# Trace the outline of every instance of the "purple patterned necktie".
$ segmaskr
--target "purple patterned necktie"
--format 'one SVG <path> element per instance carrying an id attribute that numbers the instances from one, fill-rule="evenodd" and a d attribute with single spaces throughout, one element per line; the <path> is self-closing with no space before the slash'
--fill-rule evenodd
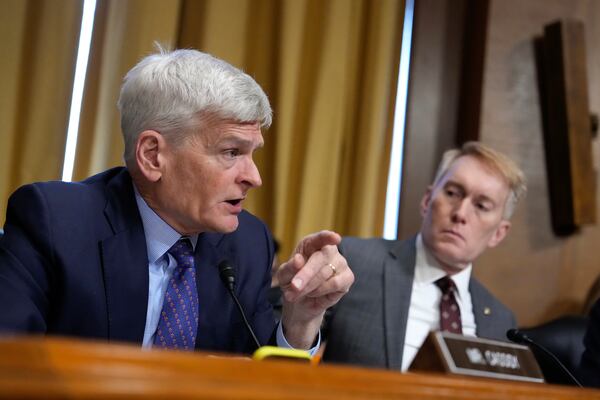
<path id="1" fill-rule="evenodd" d="M 154 343 L 154 347 L 187 350 L 194 350 L 198 323 L 198 297 L 195 276 L 194 255 L 190 241 L 186 238 L 182 238 L 174 244 L 168 252 L 173 256 L 177 263 L 170 280 L 164 297 L 162 310 L 156 332 Z"/>
<path id="2" fill-rule="evenodd" d="M 442 297 L 440 303 L 440 330 L 460 334 L 462 334 L 462 325 L 460 311 L 455 295 L 457 290 L 455 283 L 450 277 L 446 276 L 436 281 L 435 284 L 442 290 Z"/>

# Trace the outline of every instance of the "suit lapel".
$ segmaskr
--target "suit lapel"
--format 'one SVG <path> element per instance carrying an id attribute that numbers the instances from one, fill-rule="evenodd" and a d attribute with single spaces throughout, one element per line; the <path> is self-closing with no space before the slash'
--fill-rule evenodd
<path id="1" fill-rule="evenodd" d="M 469 284 L 469 290 L 471 294 L 471 298 L 476 327 L 476 337 L 484 337 L 491 338 L 495 336 L 494 326 L 490 324 L 492 315 L 492 309 L 491 302 L 487 301 L 489 298 L 478 282 L 473 278 L 471 278 Z"/>
<path id="2" fill-rule="evenodd" d="M 401 369 L 406 330 L 415 266 L 416 251 L 415 246 L 415 238 L 399 242 L 390 251 L 384 265 L 384 302 L 385 324 L 385 334 L 388 368 L 393 369 Z"/>
<path id="3" fill-rule="evenodd" d="M 233 260 L 232 256 L 218 247 L 224 235 L 213 233 L 203 233 L 199 237 L 195 252 L 196 276 L 199 304 L 199 318 L 196 345 L 196 349 L 213 349 L 224 343 L 227 339 L 223 332 L 215 332 L 215 326 L 220 326 L 230 319 L 230 314 L 226 312 L 225 304 L 229 302 L 228 293 L 220 279 L 218 265 L 223 259 Z"/>
<path id="4" fill-rule="evenodd" d="M 142 342 L 144 333 L 148 301 L 148 288 L 149 282 L 148 259 L 143 225 L 137 207 L 131 179 L 128 173 L 125 169 L 111 181 L 107 187 L 108 202 L 105 211 L 105 215 L 112 228 L 114 235 L 100 241 L 100 249 L 102 260 L 108 316 L 108 340 Z"/>

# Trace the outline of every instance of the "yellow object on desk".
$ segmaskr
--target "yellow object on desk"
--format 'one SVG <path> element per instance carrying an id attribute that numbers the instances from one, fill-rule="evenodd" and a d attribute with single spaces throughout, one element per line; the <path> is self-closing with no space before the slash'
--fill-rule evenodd
<path id="1" fill-rule="evenodd" d="M 277 347 L 275 346 L 261 346 L 252 354 L 252 359 L 256 360 L 273 359 L 281 359 L 294 361 L 311 362 L 311 357 L 308 351 L 295 349 Z"/>

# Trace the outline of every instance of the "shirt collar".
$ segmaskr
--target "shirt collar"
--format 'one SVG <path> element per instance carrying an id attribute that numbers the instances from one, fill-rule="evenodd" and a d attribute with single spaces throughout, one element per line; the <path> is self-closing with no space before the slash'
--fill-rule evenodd
<path id="1" fill-rule="evenodd" d="M 416 240 L 416 260 L 415 275 L 414 279 L 417 284 L 431 284 L 437 280 L 445 276 L 446 272 L 442 269 L 438 262 L 426 247 L 422 240 L 421 234 L 418 234 Z M 455 274 L 451 275 L 451 278 L 457 286 L 459 296 L 463 298 L 468 291 L 469 283 L 472 270 L 472 263 L 461 271 Z"/>
<path id="2" fill-rule="evenodd" d="M 149 264 L 154 263 L 168 251 L 182 236 L 168 224 L 157 215 L 148 205 L 142 197 L 136 187 L 133 184 L 136 201 L 143 225 L 147 248 L 148 260 Z M 198 234 L 188 236 L 195 251 L 198 238 Z"/>

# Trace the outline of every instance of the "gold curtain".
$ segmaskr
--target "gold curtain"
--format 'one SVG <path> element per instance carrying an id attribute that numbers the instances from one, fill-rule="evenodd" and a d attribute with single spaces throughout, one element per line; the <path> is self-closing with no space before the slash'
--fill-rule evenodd
<path id="1" fill-rule="evenodd" d="M 76 47 L 81 20 L 82 4 L 80 0 L 1 0 L 0 6 L 0 78 L 0 219 L 4 222 L 7 198 L 18 186 L 32 181 L 60 179 L 61 175 L 76 54 Z"/>
<path id="2" fill-rule="evenodd" d="M 308 233 L 322 229 L 333 229 L 343 234 L 379 236 L 382 230 L 385 194 L 404 5 L 402 0 L 226 0 L 200 1 L 188 0 L 183 2 L 178 46 L 196 48 L 216 55 L 242 68 L 255 77 L 270 97 L 274 111 L 274 125 L 265 135 L 266 146 L 258 155 L 257 160 L 263 179 L 263 186 L 248 198 L 247 208 L 266 221 L 282 244 L 283 254 L 288 254 L 298 239 Z"/>
<path id="3" fill-rule="evenodd" d="M 286 255 L 301 236 L 320 229 L 333 229 L 343 234 L 371 236 L 381 232 L 404 2 L 398 0 L 98 0 L 89 66 L 86 81 L 73 179 L 81 179 L 112 166 L 121 165 L 123 147 L 116 104 L 122 77 L 140 58 L 154 50 L 153 43 L 157 41 L 168 47 L 193 47 L 216 55 L 242 68 L 255 77 L 270 97 L 274 110 L 274 125 L 265 135 L 266 145 L 256 157 L 265 185 L 250 196 L 247 207 L 273 227 Z M 5 0 L 2 6 L 10 11 L 1 14 L 3 29 L 26 31 L 20 45 L 3 53 L 15 55 L 0 63 L 4 71 L 21 72 L 22 78 L 7 86 L 2 101 L 10 106 L 0 110 L 9 117 L 0 119 L 11 136 L 2 138 L 3 171 L 14 171 L 8 178 L 3 175 L 2 188 L 14 186 L 14 182 L 58 178 L 65 135 L 68 90 L 56 88 L 71 79 L 77 34 L 81 3 L 73 0 L 70 7 L 50 7 L 56 0 L 22 2 Z M 34 15 L 52 15 L 51 24 L 34 24 L 26 20 L 31 12 L 30 2 L 36 4 Z M 29 29 L 46 40 L 32 48 Z M 45 70 L 60 70 L 41 81 L 41 59 Z M 28 168 L 26 173 L 14 168 L 15 160 Z M 49 90 L 60 102 L 40 90 Z M 72 22 L 58 21 L 58 16 Z"/>
<path id="4" fill-rule="evenodd" d="M 116 105 L 122 80 L 126 72 L 136 64 L 142 57 L 155 51 L 154 42 L 158 42 L 166 47 L 173 47 L 177 36 L 180 5 L 179 0 L 98 0 L 96 10 L 92 45 L 84 95 L 73 179 L 79 180 L 112 166 L 123 165 L 123 142 L 120 130 L 119 114 Z"/>

